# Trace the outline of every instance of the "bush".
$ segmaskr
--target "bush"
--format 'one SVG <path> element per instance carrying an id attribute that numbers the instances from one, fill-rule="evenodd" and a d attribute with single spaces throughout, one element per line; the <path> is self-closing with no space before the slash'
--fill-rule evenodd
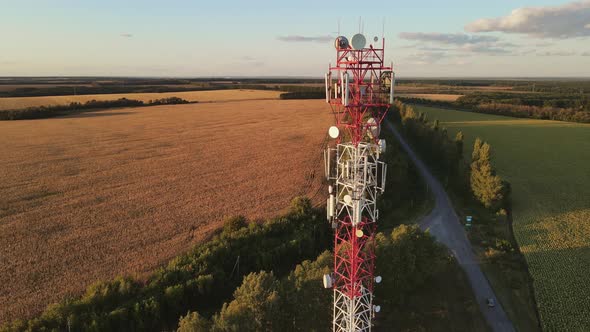
<path id="1" fill-rule="evenodd" d="M 247 226 L 247 219 L 243 216 L 239 215 L 241 216 L 236 216 L 228 218 L 224 221 L 223 232 L 225 233 L 229 233 L 237 231 L 242 228 Z"/>
<path id="2" fill-rule="evenodd" d="M 211 327 L 211 323 L 207 319 L 203 317 L 197 312 L 192 312 L 188 311 L 186 316 L 181 316 L 179 322 L 179 326 L 176 332 L 206 332 L 210 331 Z"/>
<path id="3" fill-rule="evenodd" d="M 163 98 L 161 99 L 151 100 L 149 101 L 148 105 L 152 106 L 153 105 L 161 105 L 180 104 L 189 104 L 190 102 L 184 99 L 177 97 L 171 97 L 167 98 Z"/>
<path id="4" fill-rule="evenodd" d="M 290 209 L 291 213 L 295 214 L 296 215 L 302 215 L 309 214 L 312 210 L 312 206 L 311 201 L 309 198 L 301 196 L 297 196 L 299 197 L 295 197 L 291 202 L 291 206 Z"/>

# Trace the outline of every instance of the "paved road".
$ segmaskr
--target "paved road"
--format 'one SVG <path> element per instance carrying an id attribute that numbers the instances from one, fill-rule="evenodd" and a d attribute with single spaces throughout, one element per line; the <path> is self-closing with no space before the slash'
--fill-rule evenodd
<path id="1" fill-rule="evenodd" d="M 419 225 L 422 230 L 429 230 L 434 237 L 450 249 L 465 272 L 473 290 L 482 312 L 493 331 L 514 331 L 514 328 L 496 297 L 487 279 L 480 269 L 474 252 L 448 196 L 439 181 L 433 176 L 425 165 L 416 155 L 390 122 L 386 122 L 387 127 L 391 130 L 414 163 L 435 197 L 435 206 L 431 213 L 423 218 Z M 495 308 L 489 308 L 486 303 L 487 298 L 493 298 L 496 304 Z"/>

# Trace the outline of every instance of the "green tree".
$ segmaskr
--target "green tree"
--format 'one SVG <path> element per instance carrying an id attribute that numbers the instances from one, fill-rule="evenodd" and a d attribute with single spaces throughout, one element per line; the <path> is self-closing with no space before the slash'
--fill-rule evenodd
<path id="1" fill-rule="evenodd" d="M 187 316 L 181 316 L 179 322 L 179 326 L 176 332 L 203 332 L 210 331 L 211 327 L 211 323 L 197 312 L 187 312 Z"/>
<path id="2" fill-rule="evenodd" d="M 459 160 L 462 160 L 463 156 L 464 138 L 464 134 L 461 132 L 463 131 L 458 131 L 455 137 L 455 143 L 456 149 L 458 156 Z"/>
<path id="3" fill-rule="evenodd" d="M 299 196 L 294 198 L 291 202 L 291 212 L 297 215 L 303 215 L 308 214 L 311 212 L 312 208 L 312 204 L 310 199 L 306 197 L 302 196 Z"/>
<path id="4" fill-rule="evenodd" d="M 446 250 L 439 245 L 429 233 L 422 232 L 416 225 L 400 225 L 393 230 L 389 236 L 379 233 L 376 238 L 377 242 L 376 255 L 377 253 L 376 273 L 382 276 L 383 282 L 377 285 L 377 292 L 385 305 L 392 306 L 401 305 L 412 292 L 423 284 L 443 267 L 447 257 Z"/>
<path id="5" fill-rule="evenodd" d="M 236 216 L 228 218 L 224 221 L 223 232 L 226 233 L 230 233 L 238 230 L 242 228 L 247 226 L 247 220 L 244 216 L 238 215 L 240 216 Z"/>
<path id="6" fill-rule="evenodd" d="M 478 137 L 475 142 L 472 157 L 470 181 L 472 191 L 476 198 L 487 208 L 491 207 L 502 201 L 504 192 L 502 180 L 496 173 L 491 163 L 491 148 L 489 144 L 481 141 Z"/>
<path id="7" fill-rule="evenodd" d="M 304 331 L 325 331 L 331 328 L 331 311 L 325 309 L 331 307 L 332 303 L 332 293 L 322 287 L 322 279 L 324 274 L 330 273 L 333 262 L 333 256 L 330 251 L 325 251 L 314 261 L 305 261 L 298 265 L 282 283 L 281 288 L 281 292 L 282 322 L 281 326 L 290 327 L 289 330 Z"/>
<path id="8" fill-rule="evenodd" d="M 277 324 L 280 299 L 278 291 L 279 283 L 272 272 L 261 271 L 261 272 L 248 274 L 244 279 L 241 286 L 234 293 L 234 299 L 229 303 L 224 304 L 219 314 L 215 315 L 213 321 L 213 331 L 261 331 L 274 330 Z"/>

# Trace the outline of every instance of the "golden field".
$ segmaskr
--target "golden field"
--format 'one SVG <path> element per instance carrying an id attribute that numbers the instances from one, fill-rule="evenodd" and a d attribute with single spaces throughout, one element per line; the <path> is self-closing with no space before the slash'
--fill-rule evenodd
<path id="1" fill-rule="evenodd" d="M 105 100 L 114 100 L 122 98 L 132 99 L 147 102 L 150 100 L 173 97 L 178 97 L 190 101 L 206 102 L 233 101 L 269 99 L 278 99 L 281 92 L 277 91 L 255 90 L 213 90 L 209 91 L 194 91 L 176 92 L 154 93 L 134 93 L 112 94 L 80 95 L 54 96 L 28 97 L 14 97 L 0 98 L 0 110 L 10 110 L 21 109 L 30 107 L 64 105 L 74 102 L 83 103 L 92 100 L 102 101 Z"/>
<path id="2" fill-rule="evenodd" d="M 323 200 L 322 183 L 323 174 L 322 151 L 328 127 L 334 120 L 330 110 L 322 100 L 252 100 L 248 101 L 143 107 L 92 112 L 51 119 L 0 122 L 0 254 L 0 323 L 37 314 L 48 304 L 82 292 L 88 284 L 126 274 L 142 277 L 213 233 L 227 216 L 242 214 L 252 219 L 279 215 L 295 195 L 308 195 L 319 205 Z M 189 94 L 200 100 L 230 98 L 245 99 L 277 96 L 277 92 L 206 91 Z M 146 94 L 145 98 L 158 98 L 162 95 Z M 113 95 L 100 95 L 106 99 L 114 99 Z M 187 99 L 180 93 L 172 94 Z M 132 94 L 126 98 L 138 98 Z"/>

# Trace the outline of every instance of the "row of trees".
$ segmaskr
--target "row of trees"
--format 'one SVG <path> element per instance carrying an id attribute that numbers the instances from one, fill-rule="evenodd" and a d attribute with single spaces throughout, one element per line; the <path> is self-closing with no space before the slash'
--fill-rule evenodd
<path id="1" fill-rule="evenodd" d="M 279 279 L 273 272 L 260 271 L 245 276 L 241 285 L 235 290 L 232 300 L 223 304 L 221 310 L 208 319 L 194 310 L 180 318 L 178 332 L 211 331 L 328 331 L 331 327 L 331 318 L 332 292 L 321 288 L 323 274 L 330 273 L 333 257 L 329 251 L 325 251 L 314 261 L 306 261 L 297 266 L 289 275 Z M 376 292 L 379 296 L 379 303 L 387 315 L 392 315 L 404 310 L 404 302 L 420 287 L 426 283 L 450 261 L 446 252 L 428 233 L 421 232 L 417 226 L 400 225 L 387 235 L 381 233 L 377 234 L 377 256 L 376 273 L 384 277 L 383 282 L 377 286 Z"/>
<path id="2" fill-rule="evenodd" d="M 289 92 L 283 93 L 280 95 L 280 99 L 324 99 L 325 97 L 325 91 L 303 91 L 299 92 Z"/>
<path id="3" fill-rule="evenodd" d="M 454 188 L 459 192 L 471 192 L 478 201 L 486 207 L 495 210 L 508 209 L 510 202 L 510 184 L 498 177 L 492 164 L 492 155 L 491 146 L 477 138 L 475 141 L 471 161 L 466 161 L 463 156 L 464 142 L 464 133 L 458 132 L 452 140 L 445 129 L 439 127 L 439 121 L 429 122 L 424 113 L 416 113 L 412 107 L 396 100 L 393 107 L 397 112 L 398 120 L 402 126 L 405 136 L 410 139 L 427 164 L 432 166 L 433 170 L 440 178 L 444 180 L 445 184 Z"/>
<path id="4" fill-rule="evenodd" d="M 551 105 L 563 105 L 563 99 L 542 101 L 541 105 L 518 104 L 521 99 L 499 99 L 487 98 L 481 99 L 467 95 L 460 98 L 453 102 L 449 101 L 433 100 L 417 98 L 399 98 L 404 102 L 462 110 L 488 114 L 501 115 L 522 118 L 531 118 L 535 119 L 590 123 L 590 100 L 587 96 L 585 100 L 578 97 L 567 103 L 575 106 L 561 107 Z"/>
<path id="5" fill-rule="evenodd" d="M 590 111 L 590 98 L 587 94 L 573 93 L 517 93 L 495 92 L 475 92 L 460 97 L 456 102 L 458 105 L 471 106 L 482 104 L 494 103 L 515 105 L 543 107 L 566 108 Z"/>
<path id="6" fill-rule="evenodd" d="M 83 111 L 111 108 L 124 107 L 133 107 L 176 104 L 187 104 L 191 102 L 177 97 L 170 97 L 154 100 L 150 100 L 148 103 L 138 100 L 123 98 L 115 100 L 91 100 L 84 103 L 74 102 L 65 105 L 45 106 L 31 107 L 23 109 L 13 110 L 4 110 L 0 111 L 0 120 L 14 120 L 33 119 L 46 118 L 71 114 Z"/>

